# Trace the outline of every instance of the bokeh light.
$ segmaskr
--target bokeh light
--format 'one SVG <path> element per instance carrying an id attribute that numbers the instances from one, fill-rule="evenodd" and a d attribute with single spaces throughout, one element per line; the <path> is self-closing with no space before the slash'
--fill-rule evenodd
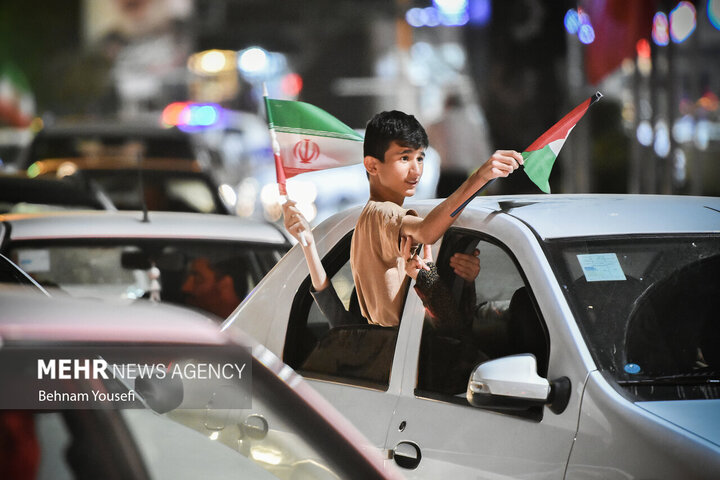
<path id="1" fill-rule="evenodd" d="M 595 38 L 595 33 L 593 27 L 589 24 L 582 24 L 579 28 L 578 33 L 578 37 L 581 43 L 585 44 L 589 44 L 593 42 Z"/>
<path id="2" fill-rule="evenodd" d="M 257 47 L 252 47 L 243 51 L 238 60 L 238 66 L 242 72 L 248 75 L 260 75 L 264 73 L 268 66 L 268 57 L 267 53 L 264 49 Z"/>
<path id="3" fill-rule="evenodd" d="M 211 50 L 204 53 L 201 58 L 200 63 L 202 70 L 209 73 L 217 73 L 221 71 L 225 68 L 226 62 L 226 57 L 221 51 L 217 50 Z"/>
<path id="4" fill-rule="evenodd" d="M 720 30 L 720 0 L 708 0 L 707 7 L 707 15 L 710 22 L 716 29 Z"/>
<path id="5" fill-rule="evenodd" d="M 571 9 L 566 12 L 564 19 L 564 24 L 567 32 L 573 35 L 577 34 L 580 24 L 578 13 L 575 9 Z"/>
<path id="6" fill-rule="evenodd" d="M 672 40 L 676 43 L 680 43 L 687 39 L 692 34 L 696 27 L 696 11 L 694 6 L 688 1 L 682 1 L 670 12 L 670 33 Z"/>
<path id="7" fill-rule="evenodd" d="M 636 50 L 639 57 L 647 59 L 651 57 L 651 47 L 649 41 L 646 39 L 640 39 L 636 44 Z"/>
<path id="8" fill-rule="evenodd" d="M 657 12 L 653 19 L 652 38 L 656 45 L 665 46 L 669 44 L 669 35 L 668 20 L 666 14 L 662 12 Z"/>

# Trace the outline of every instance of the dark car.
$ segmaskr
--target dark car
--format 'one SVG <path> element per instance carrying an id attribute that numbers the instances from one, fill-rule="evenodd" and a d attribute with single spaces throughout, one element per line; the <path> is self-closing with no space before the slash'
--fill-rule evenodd
<path id="1" fill-rule="evenodd" d="M 175 128 L 163 128 L 153 123 L 99 122 L 51 126 L 40 131 L 20 156 L 19 165 L 31 177 L 73 177 L 88 191 L 99 190 L 105 193 L 119 210 L 141 209 L 144 203 L 149 210 L 229 214 L 230 210 L 220 197 L 218 186 L 208 171 L 211 153 L 190 135 Z"/>
<path id="2" fill-rule="evenodd" d="M 48 178 L 29 178 L 24 174 L 17 173 L 13 174 L 0 174 L 0 213 L 24 213 L 57 210 L 73 210 L 77 209 L 92 210 L 112 210 L 116 208 L 108 197 L 98 190 L 88 189 L 69 178 L 64 179 Z"/>

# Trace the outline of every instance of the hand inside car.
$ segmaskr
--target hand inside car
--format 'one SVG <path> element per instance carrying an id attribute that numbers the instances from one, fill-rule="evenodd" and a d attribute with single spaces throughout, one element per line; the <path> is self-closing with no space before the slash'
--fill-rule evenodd
<path id="1" fill-rule="evenodd" d="M 475 249 L 472 254 L 456 253 L 450 258 L 449 263 L 450 266 L 456 274 L 468 282 L 474 282 L 480 271 L 479 250 Z"/>

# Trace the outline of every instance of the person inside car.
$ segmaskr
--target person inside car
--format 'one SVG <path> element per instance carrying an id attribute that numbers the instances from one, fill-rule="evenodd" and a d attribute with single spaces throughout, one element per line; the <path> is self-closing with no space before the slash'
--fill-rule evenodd
<path id="1" fill-rule="evenodd" d="M 350 256 L 351 268 L 361 313 L 368 323 L 392 327 L 398 326 L 408 279 L 405 270 L 406 261 L 400 248 L 402 237 L 410 237 L 415 241 L 429 245 L 435 243 L 455 220 L 450 214 L 489 180 L 499 177 L 506 177 L 523 163 L 522 155 L 513 150 L 498 150 L 451 195 L 436 207 L 423 219 L 414 212 L 403 208 L 404 199 L 413 195 L 423 172 L 423 162 L 428 140 L 426 132 L 414 116 L 398 111 L 386 111 L 377 114 L 368 122 L 364 140 L 364 164 L 370 184 L 370 198 L 360 215 L 352 239 Z M 310 252 L 305 254 L 312 274 L 315 269 L 317 283 L 314 287 L 326 290 L 329 283 L 318 257 Z M 301 230 L 308 230 L 295 213 L 290 220 L 286 215 L 286 228 L 299 239 Z"/>
<path id="2" fill-rule="evenodd" d="M 227 318 L 245 297 L 247 293 L 248 285 L 242 274 L 247 270 L 241 259 L 228 259 L 220 261 L 212 262 L 207 258 L 200 256 L 191 261 L 181 289 L 185 297 L 185 304 L 196 307 L 216 315 L 223 319 Z"/>

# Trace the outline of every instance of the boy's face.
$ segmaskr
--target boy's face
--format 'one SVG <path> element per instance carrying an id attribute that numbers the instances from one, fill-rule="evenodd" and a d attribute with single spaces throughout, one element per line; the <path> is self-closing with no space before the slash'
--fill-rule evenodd
<path id="1" fill-rule="evenodd" d="M 425 152 L 424 148 L 416 149 L 401 145 L 393 140 L 384 154 L 384 162 L 376 162 L 377 171 L 376 178 L 379 186 L 389 194 L 398 195 L 405 197 L 409 197 L 414 195 L 419 181 L 422 176 Z"/>

